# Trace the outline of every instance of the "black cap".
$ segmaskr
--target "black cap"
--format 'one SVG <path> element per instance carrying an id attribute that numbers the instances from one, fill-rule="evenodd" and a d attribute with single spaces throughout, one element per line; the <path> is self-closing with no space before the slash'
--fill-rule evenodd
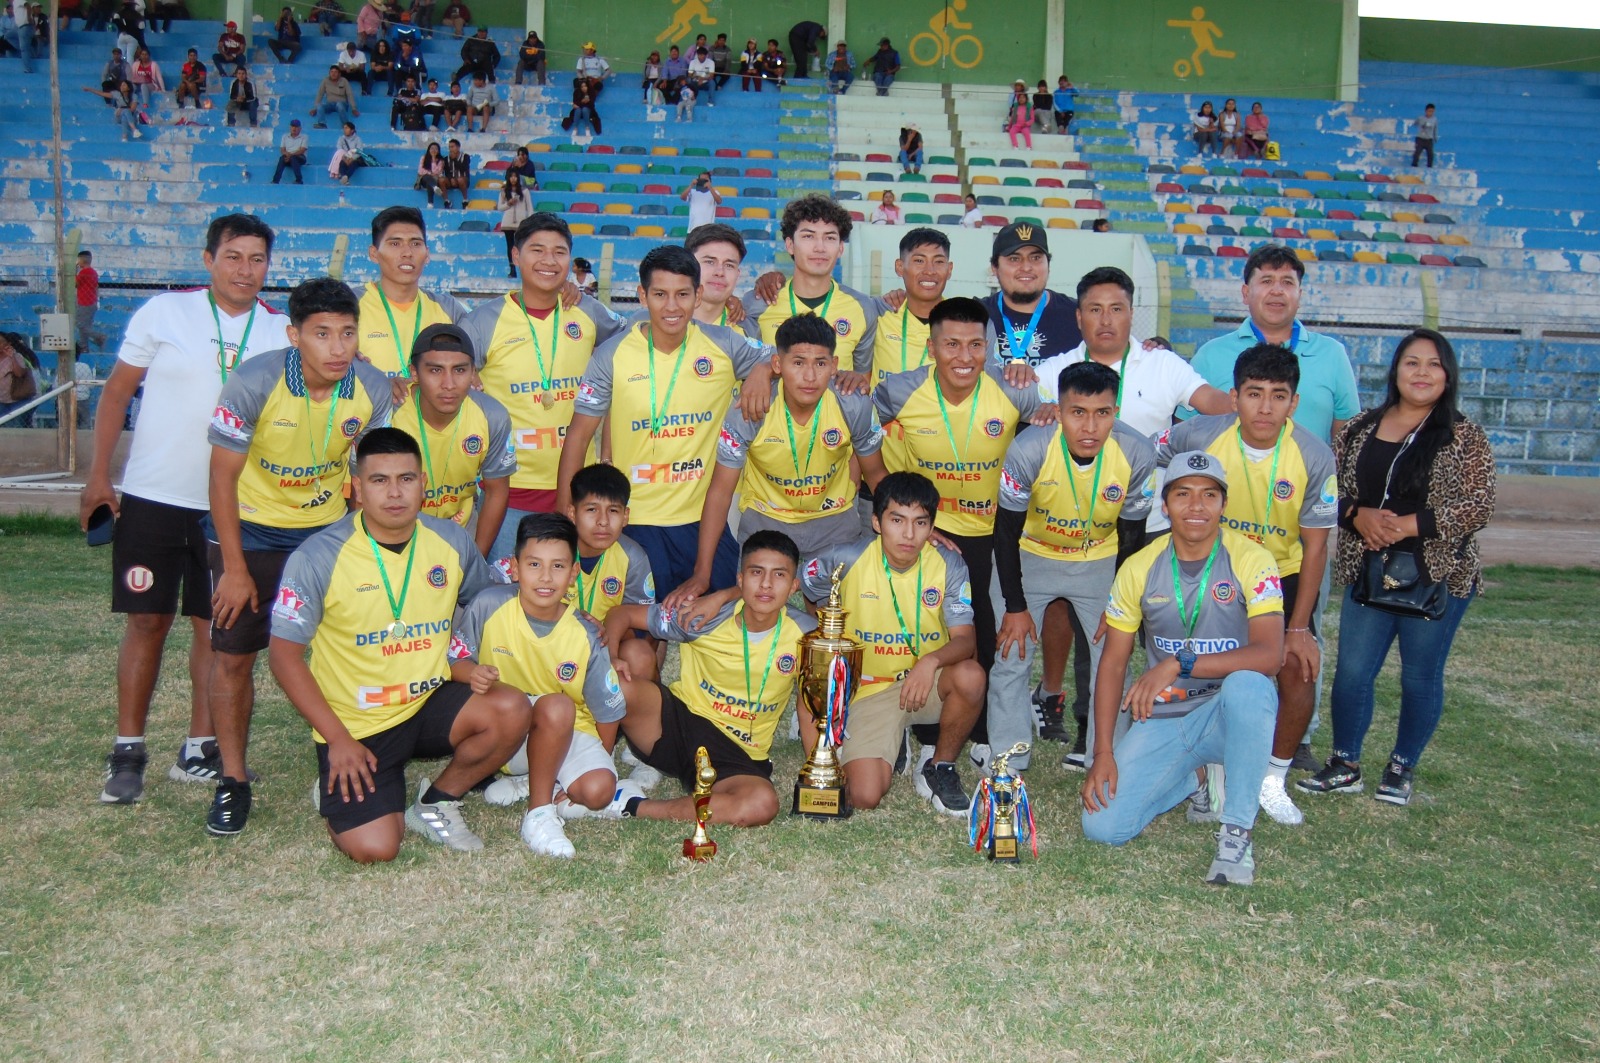
<path id="1" fill-rule="evenodd" d="M 465 353 L 476 362 L 476 356 L 471 340 L 463 330 L 453 324 L 439 323 L 427 327 L 417 336 L 412 349 L 412 356 L 416 357 L 425 352 L 432 351 L 449 351 Z"/>
<path id="2" fill-rule="evenodd" d="M 993 242 L 992 257 L 997 258 L 1010 254 L 1021 247 L 1031 245 L 1048 254 L 1049 248 L 1046 234 L 1043 226 L 1027 221 L 1019 221 L 1007 225 L 998 231 Z"/>

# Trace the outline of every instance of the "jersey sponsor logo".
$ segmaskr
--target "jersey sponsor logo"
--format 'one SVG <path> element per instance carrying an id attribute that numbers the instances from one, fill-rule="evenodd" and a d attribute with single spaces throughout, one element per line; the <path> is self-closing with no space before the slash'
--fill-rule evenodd
<path id="1" fill-rule="evenodd" d="M 1212 639 L 1198 638 L 1188 640 L 1167 638 L 1151 634 L 1151 642 L 1154 647 L 1169 654 L 1175 654 L 1187 644 L 1197 654 L 1210 654 L 1227 652 L 1240 648 L 1240 641 L 1234 638 L 1224 638 Z"/>
<path id="2" fill-rule="evenodd" d="M 578 322 L 569 320 L 564 329 L 565 333 L 569 339 L 576 341 L 582 339 L 582 329 Z"/>
<path id="3" fill-rule="evenodd" d="M 830 428 L 823 432 L 822 438 L 825 446 L 830 448 L 837 447 L 840 443 L 842 439 L 842 434 L 838 428 Z"/>
<path id="4" fill-rule="evenodd" d="M 1237 595 L 1237 589 L 1231 581 L 1221 580 L 1213 585 L 1211 593 L 1215 601 L 1223 605 L 1231 603 Z"/>
<path id="5" fill-rule="evenodd" d="M 590 405 L 594 405 L 598 404 L 598 398 L 597 393 L 593 385 L 586 383 L 581 383 L 577 390 L 576 401 L 582 403 Z"/>
<path id="6" fill-rule="evenodd" d="M 516 582 L 516 577 L 513 563 L 511 558 L 506 557 L 495 560 L 493 563 L 493 567 L 498 570 L 502 578 L 505 583 L 512 583 Z"/>
<path id="7" fill-rule="evenodd" d="M 1002 490 L 1018 495 L 1024 495 L 1028 493 L 1027 488 L 1014 477 L 1010 473 L 1009 471 L 1003 468 L 1001 474 L 1001 484 Z"/>
<path id="8" fill-rule="evenodd" d="M 696 358 L 693 367 L 695 374 L 699 377 L 704 378 L 709 376 L 712 371 L 712 361 L 707 357 L 701 356 Z"/>
<path id="9" fill-rule="evenodd" d="M 1170 427 L 1159 433 L 1155 438 L 1155 442 L 1157 446 L 1163 446 L 1168 444 L 1170 440 Z"/>
<path id="10" fill-rule="evenodd" d="M 802 578 L 809 579 L 817 578 L 820 572 L 820 559 L 814 558 L 807 563 Z"/>
<path id="11" fill-rule="evenodd" d="M 515 430 L 512 437 L 515 447 L 519 449 L 532 450 L 560 449 L 566 432 L 566 427 L 547 426 L 548 427 Z"/>
<path id="12" fill-rule="evenodd" d="M 473 656 L 468 646 L 459 636 L 452 634 L 447 652 L 449 658 L 453 660 L 464 660 L 469 659 Z"/>
<path id="13" fill-rule="evenodd" d="M 621 693 L 620 682 L 619 678 L 614 668 L 608 668 L 604 680 L 604 684 L 607 691 L 610 695 L 617 695 Z"/>
<path id="14" fill-rule="evenodd" d="M 846 337 L 850 334 L 851 328 L 851 322 L 845 318 L 840 318 L 834 323 L 835 330 L 840 337 Z"/>
<path id="15" fill-rule="evenodd" d="M 577 675 L 578 667 L 576 663 L 572 661 L 564 661 L 557 668 L 557 677 L 559 681 L 564 683 L 571 682 Z"/>
<path id="16" fill-rule="evenodd" d="M 607 576 L 602 583 L 602 591 L 606 596 L 611 597 L 620 594 L 622 586 L 621 580 L 615 576 Z"/>
<path id="17" fill-rule="evenodd" d="M 441 685 L 445 681 L 443 677 L 434 677 L 424 681 L 378 686 L 358 686 L 356 691 L 355 706 L 358 712 L 405 704 L 409 701 L 424 696 Z"/>
<path id="18" fill-rule="evenodd" d="M 958 592 L 958 600 L 963 606 L 971 607 L 972 603 L 972 591 L 970 582 L 963 582 Z"/>
<path id="19" fill-rule="evenodd" d="M 648 602 L 654 602 L 656 595 L 655 581 L 652 574 L 646 574 L 643 589 L 643 597 Z"/>
<path id="20" fill-rule="evenodd" d="M 279 589 L 272 611 L 274 616 L 294 623 L 300 619 L 300 610 L 305 604 L 304 600 L 290 584 L 283 584 Z"/>
<path id="21" fill-rule="evenodd" d="M 1106 487 L 1102 493 L 1103 500 L 1114 504 L 1121 501 L 1124 494 L 1122 486 L 1117 484 L 1113 484 Z"/>
<path id="22" fill-rule="evenodd" d="M 124 577 L 124 583 L 128 590 L 135 593 L 143 593 L 148 591 L 153 587 L 154 579 L 152 570 L 147 567 L 135 565 L 129 568 Z"/>
<path id="23" fill-rule="evenodd" d="M 1116 601 L 1114 597 L 1108 600 L 1105 610 L 1106 615 L 1110 618 L 1119 619 L 1127 619 L 1127 613 Z"/>
<path id="24" fill-rule="evenodd" d="M 1141 496 L 1146 499 L 1150 499 L 1154 497 L 1156 486 L 1156 473 L 1152 472 L 1146 479 L 1141 489 Z"/>
<path id="25" fill-rule="evenodd" d="M 462 442 L 462 448 L 463 452 L 470 456 L 476 456 L 481 452 L 484 445 L 484 439 L 476 433 L 465 438 Z"/>
<path id="26" fill-rule="evenodd" d="M 1280 479 L 1275 484 L 1273 489 L 1274 497 L 1279 501 L 1287 501 L 1294 497 L 1295 491 L 1294 483 L 1286 479 Z"/>
<path id="27" fill-rule="evenodd" d="M 1336 475 L 1330 475 L 1322 486 L 1320 494 L 1320 501 L 1327 505 L 1334 505 L 1338 502 L 1337 483 Z"/>
<path id="28" fill-rule="evenodd" d="M 361 418 L 355 417 L 350 417 L 341 423 L 341 430 L 343 434 L 347 439 L 352 438 L 359 432 L 362 426 Z"/>
<path id="29" fill-rule="evenodd" d="M 1269 575 L 1256 585 L 1249 600 L 1249 605 L 1256 605 L 1275 600 L 1282 601 L 1281 580 L 1279 576 Z"/>
<path id="30" fill-rule="evenodd" d="M 704 461 L 698 457 L 690 460 L 659 463 L 638 464 L 630 467 L 630 481 L 635 484 L 668 484 L 693 482 L 701 479 L 704 473 Z"/>
<path id="31" fill-rule="evenodd" d="M 796 664 L 796 657 L 792 654 L 786 653 L 779 656 L 777 663 L 777 667 L 779 672 L 784 675 L 788 675 L 792 673 Z"/>
<path id="32" fill-rule="evenodd" d="M 244 419 L 233 410 L 223 405 L 218 405 L 215 409 L 211 425 L 214 429 L 227 438 L 243 442 L 247 437 Z"/>
<path id="33" fill-rule="evenodd" d="M 992 418 L 985 422 L 984 429 L 986 434 L 992 438 L 997 438 L 1004 432 L 1004 426 L 1001 420 Z"/>
<path id="34" fill-rule="evenodd" d="M 923 593 L 922 599 L 923 603 L 927 608 L 932 609 L 937 608 L 942 598 L 941 591 L 936 587 L 926 587 Z"/>
<path id="35" fill-rule="evenodd" d="M 719 443 L 732 451 L 737 452 L 743 447 L 739 439 L 724 427 L 719 434 Z"/>
<path id="36" fill-rule="evenodd" d="M 847 504 L 846 500 L 830 497 L 824 498 L 819 508 L 823 512 L 828 512 L 842 507 Z"/>
<path id="37" fill-rule="evenodd" d="M 435 565 L 429 571 L 427 576 L 429 584 L 438 590 L 445 587 L 448 580 L 447 572 L 443 565 Z"/>
<path id="38" fill-rule="evenodd" d="M 662 606 L 659 611 L 659 619 L 662 624 L 667 624 L 673 621 L 675 614 L 675 608 L 666 606 Z"/>

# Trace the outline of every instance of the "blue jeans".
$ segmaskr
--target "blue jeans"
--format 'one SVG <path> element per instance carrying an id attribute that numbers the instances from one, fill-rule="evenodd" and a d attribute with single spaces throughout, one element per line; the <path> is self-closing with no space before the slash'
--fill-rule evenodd
<path id="1" fill-rule="evenodd" d="M 1353 602 L 1351 588 L 1345 589 L 1340 617 L 1337 663 L 1331 695 L 1333 755 L 1351 763 L 1359 763 L 1374 711 L 1374 686 L 1390 648 L 1399 639 L 1401 692 L 1398 733 L 1392 756 L 1407 767 L 1416 767 L 1443 714 L 1445 665 L 1457 630 L 1476 591 L 1466 597 L 1448 596 L 1445 615 L 1439 622 L 1408 618 Z"/>
<path id="2" fill-rule="evenodd" d="M 908 154 L 906 151 L 902 150 L 898 153 L 898 161 L 904 167 L 908 167 L 915 166 L 920 168 L 924 163 L 925 152 L 919 148 L 916 152 Z"/>
<path id="3" fill-rule="evenodd" d="M 1257 815 L 1261 785 L 1269 764 L 1278 703 L 1275 681 L 1255 672 L 1241 671 L 1226 676 L 1218 693 L 1184 717 L 1135 721 L 1113 748 L 1119 775 L 1115 797 L 1099 812 L 1081 814 L 1082 828 L 1088 840 L 1119 846 L 1133 839 L 1158 816 L 1177 806 L 1197 788 L 1196 770 L 1209 763 L 1222 763 L 1226 782 L 1221 822 L 1251 830 Z"/>
<path id="4" fill-rule="evenodd" d="M 332 101 L 326 100 L 317 106 L 316 123 L 323 123 L 326 115 L 337 114 L 341 123 L 352 122 L 352 114 L 349 104 L 343 101 Z"/>
<path id="5" fill-rule="evenodd" d="M 856 76 L 853 71 L 834 71 L 829 74 L 828 79 L 830 90 L 837 92 L 848 91 Z"/>
<path id="6" fill-rule="evenodd" d="M 890 87 L 894 81 L 894 75 L 886 73 L 876 73 L 871 76 L 876 87 L 876 94 L 879 96 L 887 96 Z"/>
<path id="7" fill-rule="evenodd" d="M 36 38 L 33 25 L 29 21 L 19 24 L 7 17 L 0 21 L 0 34 L 14 47 L 20 52 L 23 74 L 32 73 Z"/>

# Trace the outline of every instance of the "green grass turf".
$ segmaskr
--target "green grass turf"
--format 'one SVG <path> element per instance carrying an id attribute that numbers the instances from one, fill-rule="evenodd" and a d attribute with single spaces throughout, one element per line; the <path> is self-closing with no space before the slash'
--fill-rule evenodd
<path id="1" fill-rule="evenodd" d="M 1578 692 L 1596 643 L 1587 617 L 1600 573 L 1501 567 L 1467 617 L 1451 662 L 1446 718 L 1417 775 L 1418 803 L 1396 810 L 1364 796 L 1300 797 L 1304 827 L 1258 826 L 1256 887 L 1224 890 L 1200 882 L 1214 848 L 1211 831 L 1170 814 L 1120 851 L 1086 844 L 1078 827 L 1076 785 L 1046 746 L 1029 780 L 1043 833 L 1041 856 L 1016 868 L 988 866 L 965 847 L 964 825 L 933 813 L 901 779 L 883 808 L 838 825 L 782 820 L 762 830 L 713 829 L 722 851 L 710 865 L 690 865 L 677 856 L 683 825 L 586 821 L 570 825 L 577 860 L 535 859 L 518 841 L 516 812 L 471 803 L 467 815 L 488 846 L 474 857 L 440 851 L 411 836 L 393 866 L 358 869 L 332 851 L 306 797 L 315 773 L 308 732 L 262 668 L 251 762 L 263 775 L 248 832 L 223 841 L 202 832 L 208 790 L 164 778 L 187 719 L 186 634 L 174 636 L 152 716 L 147 800 L 134 808 L 99 805 L 99 769 L 114 730 L 114 659 L 120 624 L 107 612 L 109 551 L 88 551 L 68 525 L 0 520 L 7 578 L 0 586 L 0 805 L 7 813 L 0 884 L 0 1059 L 611 1060 L 950 1059 L 998 1054 L 1025 1060 L 1594 1059 L 1600 1056 L 1600 852 L 1595 779 L 1600 770 L 1600 711 Z M 1397 691 L 1393 664 L 1382 680 L 1368 758 L 1380 762 L 1392 739 Z M 799 760 L 797 745 L 780 740 L 775 757 L 784 806 Z"/>

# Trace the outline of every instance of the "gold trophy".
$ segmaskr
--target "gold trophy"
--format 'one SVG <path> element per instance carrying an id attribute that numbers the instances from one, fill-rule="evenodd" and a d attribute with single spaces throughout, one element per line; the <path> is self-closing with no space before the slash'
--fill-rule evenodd
<path id="1" fill-rule="evenodd" d="M 706 826 L 711 814 L 710 802 L 712 788 L 717 776 L 705 747 L 700 746 L 696 754 L 696 782 L 693 794 L 696 811 L 696 826 L 693 835 L 683 840 L 682 851 L 685 858 L 698 861 L 708 861 L 717 853 L 717 843 L 709 837 Z"/>
<path id="2" fill-rule="evenodd" d="M 827 602 L 818 609 L 818 628 L 803 637 L 800 644 L 801 672 L 798 702 L 817 727 L 819 737 L 797 778 L 791 813 L 815 819 L 832 820 L 847 818 L 853 813 L 847 795 L 843 770 L 838 758 L 838 749 L 843 744 L 849 705 L 853 701 L 859 684 L 864 646 L 847 634 L 846 613 L 840 602 L 840 581 L 845 565 L 838 565 L 832 575 L 832 588 Z"/>
<path id="3" fill-rule="evenodd" d="M 1020 840 L 1025 839 L 1031 843 L 1033 854 L 1037 858 L 1037 839 L 1030 801 L 1024 780 L 1019 776 L 1013 776 L 1009 768 L 1009 759 L 1027 752 L 1030 747 L 1025 743 L 1019 743 L 994 758 L 990 776 L 981 780 L 970 809 L 969 839 L 974 848 L 995 862 L 1020 863 Z"/>

